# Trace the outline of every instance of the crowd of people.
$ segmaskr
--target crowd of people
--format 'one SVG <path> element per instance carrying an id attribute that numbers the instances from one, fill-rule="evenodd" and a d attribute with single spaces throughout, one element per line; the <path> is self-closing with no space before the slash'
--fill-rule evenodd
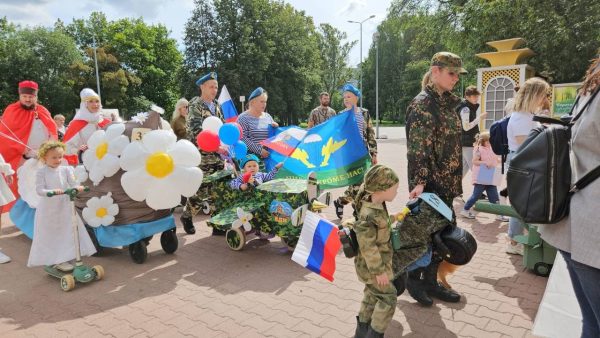
<path id="1" fill-rule="evenodd" d="M 385 203 L 393 201 L 398 193 L 399 179 L 392 169 L 377 163 L 377 144 L 369 112 L 358 105 L 361 91 L 350 83 L 342 87 L 344 112 L 352 112 L 372 165 L 361 184 L 350 186 L 334 203 L 336 215 L 342 219 L 345 205 L 353 204 L 356 236 L 360 248 L 355 263 L 358 279 L 365 284 L 364 294 L 357 320 L 356 337 L 382 337 L 395 311 L 397 296 L 405 290 L 422 306 L 431 306 L 434 298 L 449 302 L 460 302 L 461 294 L 438 283 L 437 272 L 443 257 L 432 238 L 434 234 L 456 225 L 456 216 L 450 222 L 424 203 L 419 214 L 405 219 L 400 236 L 402 247 L 393 251 L 390 241 L 390 224 L 397 216 L 389 214 Z M 500 203 L 498 187 L 502 184 L 488 172 L 496 170 L 500 161 L 489 144 L 490 134 L 479 129 L 486 112 L 478 113 L 480 93 L 474 86 L 467 87 L 464 100 L 452 93 L 464 70 L 460 57 L 447 51 L 433 55 L 429 70 L 423 78 L 422 90 L 409 104 L 406 116 L 408 195 L 413 200 L 425 192 L 436 194 L 448 207 L 463 194 L 462 181 L 471 170 L 472 192 L 459 214 L 470 219 L 477 217 L 470 209 L 485 191 L 490 203 Z M 82 89 L 80 107 L 67 128 L 62 114 L 53 115 L 37 101 L 38 84 L 29 80 L 18 83 L 19 100 L 5 109 L 0 126 L 0 172 L 0 201 L 5 211 L 12 206 L 17 195 L 17 178 L 14 173 L 27 159 L 38 158 L 44 163 L 37 175 L 36 191 L 42 198 L 35 221 L 36 225 L 28 266 L 56 264 L 57 268 L 68 271 L 74 254 L 66 231 L 70 231 L 68 205 L 68 197 L 47 197 L 48 192 L 61 193 L 68 188 L 83 189 L 73 178 L 72 166 L 64 165 L 63 156 L 69 164 L 78 163 L 92 133 L 114 122 L 101 114 L 101 97 L 90 88 Z M 583 337 L 600 337 L 600 248 L 597 244 L 600 232 L 594 221 L 594 212 L 599 200 L 600 184 L 599 180 L 583 192 L 574 195 L 569 219 L 559 224 L 542 227 L 541 233 L 547 241 L 558 248 L 565 259 L 583 315 Z M 233 189 L 247 190 L 274 177 L 281 163 L 268 173 L 260 171 L 263 160 L 270 156 L 269 150 L 260 143 L 269 137 L 269 127 L 279 127 L 267 110 L 268 92 L 259 86 L 248 95 L 247 109 L 238 117 L 243 142 L 247 145 L 248 155 L 239 162 L 243 174 L 230 183 Z M 198 79 L 199 95 L 188 101 L 184 98 L 177 101 L 170 126 L 177 139 L 186 139 L 195 144 L 205 119 L 214 116 L 224 122 L 223 112 L 216 98 L 219 89 L 217 73 L 211 72 Z M 509 152 L 507 164 L 536 124 L 532 118 L 547 109 L 549 84 L 540 78 L 531 78 L 523 83 L 506 108 L 511 117 L 507 131 Z M 574 181 L 596 166 L 600 151 L 596 143 L 600 126 L 600 98 L 586 106 L 586 114 L 573 126 L 572 147 L 572 168 Z M 207 186 L 200 186 L 196 194 L 185 200 L 181 221 L 186 234 L 195 234 L 193 218 L 203 206 L 202 202 L 208 195 Z M 338 113 L 330 107 L 330 94 L 323 91 L 319 96 L 320 105 L 308 115 L 308 128 L 324 123 Z M 600 86 L 600 66 L 597 58 L 586 75 L 577 106 L 582 106 Z M 224 169 L 225 148 L 213 152 L 201 151 L 201 168 L 206 176 Z M 524 231 L 519 218 L 511 218 L 508 227 L 507 253 L 523 255 L 523 247 L 513 239 Z M 86 231 L 81 229 L 82 255 L 92 255 L 95 251 Z M 47 223 L 49 213 L 65 218 L 64 222 Z M 0 262 L 8 262 L 11 258 L 0 252 Z M 223 235 L 222 231 L 213 228 L 213 235 Z"/>

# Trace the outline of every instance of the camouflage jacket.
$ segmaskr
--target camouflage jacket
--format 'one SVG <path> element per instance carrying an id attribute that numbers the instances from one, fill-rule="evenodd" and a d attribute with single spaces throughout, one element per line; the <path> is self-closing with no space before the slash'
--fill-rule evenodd
<path id="1" fill-rule="evenodd" d="M 195 145 L 197 145 L 196 140 L 197 136 L 202 130 L 202 125 L 205 118 L 212 116 L 216 116 L 223 121 L 224 119 L 220 106 L 216 100 L 213 101 L 215 105 L 215 114 L 212 114 L 210 110 L 204 101 L 200 97 L 196 96 L 189 102 L 189 111 L 186 120 L 186 124 L 187 138 Z M 217 153 L 212 153 L 201 151 L 202 161 L 203 166 L 214 164 L 222 161 Z"/>
<path id="2" fill-rule="evenodd" d="M 413 190 L 416 185 L 425 184 L 424 191 L 435 193 L 443 199 L 452 199 L 462 193 L 462 166 L 461 121 L 455 111 L 456 106 L 460 103 L 460 98 L 449 92 L 445 92 L 441 97 L 430 84 L 413 99 L 407 109 L 406 123 L 408 173 L 409 190 Z"/>
<path id="3" fill-rule="evenodd" d="M 391 222 L 385 204 L 376 204 L 371 202 L 363 201 L 359 212 L 359 216 L 353 227 L 356 235 L 359 246 L 359 251 L 354 261 L 357 274 L 361 282 L 369 284 L 375 282 L 375 276 L 379 275 L 385 272 L 391 280 L 393 275 L 392 270 L 392 256 L 393 250 L 390 242 L 391 228 L 390 226 Z"/>
<path id="4" fill-rule="evenodd" d="M 326 121 L 332 117 L 336 115 L 336 111 L 330 107 L 328 107 L 318 106 L 312 110 L 309 116 L 308 121 L 309 127 L 312 124 L 313 127 L 318 125 Z"/>

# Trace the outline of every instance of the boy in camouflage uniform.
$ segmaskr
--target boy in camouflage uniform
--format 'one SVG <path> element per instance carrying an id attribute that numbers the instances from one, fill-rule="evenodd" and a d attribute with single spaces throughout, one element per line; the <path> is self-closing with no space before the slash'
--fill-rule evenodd
<path id="1" fill-rule="evenodd" d="M 202 130 L 202 126 L 204 119 L 211 116 L 215 116 L 224 121 L 220 105 L 216 99 L 218 89 L 217 74 L 214 72 L 210 72 L 196 81 L 196 83 L 199 87 L 201 95 L 193 98 L 189 104 L 189 111 L 186 120 L 186 127 L 188 139 L 195 145 L 197 136 Z M 195 229 L 192 219 L 196 215 L 202 207 L 202 203 L 204 199 L 208 198 L 209 194 L 207 185 L 202 185 L 194 196 L 189 197 L 180 220 L 184 226 L 184 230 L 189 234 L 195 234 Z M 205 176 L 209 175 L 224 168 L 224 162 L 216 152 L 207 152 L 200 150 L 201 154 L 201 163 L 199 167 L 203 172 Z M 218 234 L 222 234 L 222 231 L 213 229 L 213 235 Z"/>
<path id="2" fill-rule="evenodd" d="M 360 187 L 356 196 L 355 207 L 355 215 L 356 221 L 353 228 L 359 245 L 359 251 L 354 260 L 357 275 L 360 281 L 365 284 L 364 295 L 357 321 L 355 337 L 383 337 L 385 331 L 394 314 L 397 298 L 396 289 L 391 281 L 393 277 L 392 266 L 392 257 L 393 251 L 390 240 L 391 230 L 391 224 L 394 218 L 388 214 L 385 202 L 391 202 L 397 194 L 399 179 L 392 169 L 382 165 L 375 165 L 365 174 L 364 182 Z"/>
<path id="3" fill-rule="evenodd" d="M 431 63 L 431 80 L 422 92 L 415 97 L 407 109 L 406 124 L 409 198 L 417 198 L 423 191 L 437 194 L 451 208 L 453 199 L 462 193 L 462 170 L 461 121 L 455 110 L 461 99 L 450 92 L 458 81 L 460 73 L 465 73 L 460 57 L 447 51 L 434 54 Z M 421 203 L 421 213 L 417 216 L 405 218 L 400 235 L 403 248 L 394 252 L 394 272 L 399 275 L 409 269 L 406 287 L 412 297 L 424 306 L 431 306 L 433 302 L 430 296 L 449 302 L 457 302 L 461 299 L 459 294 L 440 285 L 437 280 L 437 269 L 442 259 L 432 247 L 431 235 L 449 225 L 456 226 L 454 216 L 452 224 L 426 203 Z M 416 267 L 413 263 L 421 259 L 430 249 L 434 250 L 431 261 L 427 266 Z"/>
<path id="4" fill-rule="evenodd" d="M 368 112 L 366 109 L 357 106 L 361 93 L 356 87 L 349 83 L 343 86 L 343 93 L 344 103 L 347 109 L 344 111 L 340 112 L 340 114 L 353 108 L 359 130 L 364 143 L 371 157 L 372 165 L 377 164 L 377 143 L 375 137 L 375 133 L 372 121 Z M 343 216 L 343 210 L 345 205 L 353 202 L 359 188 L 359 185 L 349 185 L 343 195 L 334 201 L 335 210 L 337 217 L 341 219 Z"/>

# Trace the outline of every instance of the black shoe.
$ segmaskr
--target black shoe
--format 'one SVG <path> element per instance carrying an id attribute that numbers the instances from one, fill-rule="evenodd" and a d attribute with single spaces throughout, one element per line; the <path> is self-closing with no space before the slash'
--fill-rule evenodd
<path id="1" fill-rule="evenodd" d="M 357 323 L 357 327 L 355 333 L 355 338 L 362 338 L 366 337 L 369 328 L 369 324 L 371 323 L 364 323 L 360 322 L 359 318 L 360 317 L 356 316 Z"/>
<path id="2" fill-rule="evenodd" d="M 479 200 L 483 200 L 487 199 L 487 197 L 485 193 L 482 193 L 480 197 L 479 196 Z"/>
<path id="3" fill-rule="evenodd" d="M 450 289 L 447 289 L 436 281 L 436 285 L 433 286 L 428 289 L 427 294 L 432 297 L 439 299 L 446 302 L 456 303 L 460 301 L 461 295 Z"/>
<path id="4" fill-rule="evenodd" d="M 184 231 L 188 234 L 195 234 L 196 232 L 193 222 L 191 218 L 185 217 L 182 215 L 180 218 L 181 221 L 183 225 Z"/>
<path id="5" fill-rule="evenodd" d="M 507 188 L 505 188 L 501 190 L 499 194 L 500 194 L 500 196 L 504 197 L 508 197 L 508 192 Z"/>
<path id="6" fill-rule="evenodd" d="M 225 236 L 226 232 L 225 230 L 221 230 L 219 229 L 213 228 L 212 232 L 212 236 Z"/>
<path id="7" fill-rule="evenodd" d="M 341 219 L 342 219 L 344 210 L 344 205 L 338 200 L 340 199 L 335 199 L 334 202 L 335 212 L 338 218 Z"/>
<path id="8" fill-rule="evenodd" d="M 423 278 L 423 268 L 419 268 L 409 272 L 406 284 L 406 288 L 410 295 L 414 299 L 424 306 L 430 306 L 433 304 L 433 300 L 429 296 L 426 291 L 427 287 L 425 280 Z"/>
<path id="9" fill-rule="evenodd" d="M 392 283 L 396 289 L 397 296 L 399 296 L 405 291 L 406 287 L 406 273 L 404 273 L 402 274 L 392 281 Z"/>
<path id="10" fill-rule="evenodd" d="M 376 331 L 370 326 L 369 327 L 367 333 L 365 337 L 368 338 L 382 338 L 384 337 L 384 333 L 380 333 Z"/>

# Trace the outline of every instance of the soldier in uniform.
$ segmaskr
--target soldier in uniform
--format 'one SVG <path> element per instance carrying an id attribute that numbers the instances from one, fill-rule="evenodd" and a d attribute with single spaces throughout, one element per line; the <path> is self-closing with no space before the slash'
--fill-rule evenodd
<path id="1" fill-rule="evenodd" d="M 395 217 L 388 215 L 385 202 L 391 202 L 396 197 L 399 183 L 398 177 L 393 170 L 383 165 L 375 165 L 367 173 L 364 178 L 364 182 L 357 192 L 355 204 L 355 214 L 356 222 L 353 226 L 359 246 L 359 251 L 354 260 L 357 275 L 360 281 L 365 284 L 364 295 L 357 320 L 357 325 L 355 337 L 383 337 L 386 329 L 393 316 L 397 300 L 396 289 L 392 281 L 393 276 L 392 267 L 392 248 L 390 240 L 391 230 L 390 225 Z"/>
<path id="2" fill-rule="evenodd" d="M 189 111 L 186 120 L 187 138 L 195 145 L 197 136 L 202 130 L 202 126 L 204 119 L 211 116 L 215 116 L 222 120 L 224 120 L 220 105 L 216 99 L 218 89 L 217 74 L 213 71 L 196 80 L 196 84 L 200 90 L 200 95 L 193 98 L 189 104 Z M 195 234 L 195 229 L 192 219 L 199 211 L 202 207 L 202 203 L 209 195 L 206 185 L 202 185 L 196 194 L 188 199 L 181 218 L 184 229 L 188 234 Z M 224 169 L 224 162 L 218 153 L 201 151 L 201 161 L 200 168 L 203 172 L 205 176 Z M 221 235 L 225 232 L 213 228 L 213 235 Z"/>
<path id="3" fill-rule="evenodd" d="M 356 87 L 349 83 L 346 83 L 343 88 L 343 99 L 346 110 L 340 112 L 340 114 L 352 109 L 353 109 L 358 127 L 359 130 L 364 143 L 371 157 L 372 164 L 377 164 L 377 143 L 375 138 L 375 134 L 371 118 L 367 110 L 358 106 L 358 100 L 361 96 L 361 92 Z M 353 202 L 355 196 L 359 188 L 359 185 L 350 185 L 344 193 L 345 194 L 334 201 L 335 210 L 337 217 L 341 219 L 343 215 L 344 206 L 349 203 Z"/>
<path id="4" fill-rule="evenodd" d="M 455 110 L 461 99 L 451 92 L 459 78 L 459 74 L 465 73 L 460 56 L 447 52 L 440 52 L 433 56 L 430 69 L 431 77 L 425 87 L 411 102 L 407 110 L 406 123 L 409 197 L 413 199 L 419 197 L 422 192 L 429 192 L 438 195 L 444 203 L 451 207 L 453 199 L 462 193 L 462 168 L 461 121 Z M 394 252 L 394 272 L 398 275 L 408 271 L 406 287 L 412 297 L 424 306 L 431 306 L 433 302 L 430 296 L 449 302 L 457 302 L 461 299 L 459 294 L 440 285 L 437 280 L 437 269 L 442 259 L 433 246 L 431 237 L 435 232 L 443 230 L 447 226 L 456 226 L 455 215 L 451 223 L 426 203 L 421 203 L 421 214 L 405 218 L 400 233 L 402 248 Z"/>

